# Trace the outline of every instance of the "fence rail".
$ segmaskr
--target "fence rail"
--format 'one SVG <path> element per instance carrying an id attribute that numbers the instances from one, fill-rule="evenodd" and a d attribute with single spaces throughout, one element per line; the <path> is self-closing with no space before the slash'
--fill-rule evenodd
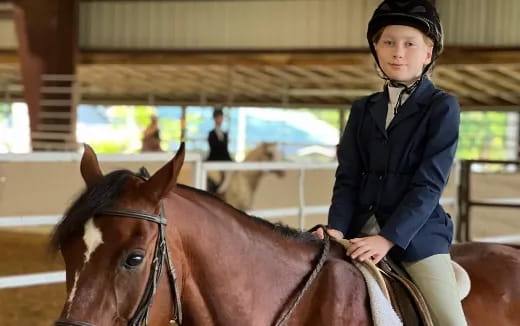
<path id="1" fill-rule="evenodd" d="M 268 219 L 292 216 L 298 216 L 300 230 L 305 227 L 305 215 L 318 214 L 327 214 L 329 205 L 318 205 L 313 206 L 305 204 L 304 191 L 305 172 L 311 170 L 336 170 L 337 163 L 301 163 L 279 162 L 246 162 L 240 163 L 202 162 L 200 155 L 196 158 L 191 158 L 194 164 L 193 181 L 196 187 L 206 190 L 206 180 L 208 171 L 231 171 L 262 170 L 266 171 L 279 170 L 287 170 L 298 171 L 298 206 L 272 209 L 252 210 L 250 214 Z M 0 289 L 5 288 L 19 287 L 57 283 L 65 280 L 63 271 L 56 272 L 0 277 Z M 62 215 L 43 215 L 41 216 L 13 216 L 0 218 L 0 228 L 17 226 L 22 227 L 30 226 L 55 225 Z M 148 159 L 153 161 L 157 160 L 166 161 L 172 155 L 168 154 L 141 154 L 145 156 L 130 159 L 134 161 Z M 99 155 L 100 160 L 123 161 L 128 160 L 133 156 L 119 155 Z M 441 204 L 448 205 L 456 205 L 458 201 L 456 198 L 441 198 Z M 80 160 L 80 155 L 68 153 L 61 160 Z M 38 160 L 51 161 L 51 156 L 41 155 Z M 15 161 L 23 160 L 15 155 L 11 159 Z M 31 156 L 26 156 L 24 161 Z"/>
<path id="2" fill-rule="evenodd" d="M 520 161 L 481 160 L 462 160 L 460 163 L 460 181 L 458 191 L 458 216 L 457 239 L 459 241 L 470 241 L 477 240 L 472 237 L 471 232 L 471 208 L 475 206 L 486 207 L 520 208 L 520 198 L 496 198 L 473 200 L 471 196 L 471 168 L 473 164 L 486 164 L 509 165 L 520 166 Z M 503 242 L 520 242 L 520 236 L 516 235 L 508 235 L 506 236 L 495 237 L 491 239 L 500 239 L 505 241 Z M 480 241 L 490 238 L 481 238 Z"/>

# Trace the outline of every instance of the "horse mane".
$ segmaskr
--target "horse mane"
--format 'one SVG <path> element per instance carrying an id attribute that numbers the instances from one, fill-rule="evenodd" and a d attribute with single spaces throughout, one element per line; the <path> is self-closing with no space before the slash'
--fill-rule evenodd
<path id="1" fill-rule="evenodd" d="M 247 153 L 244 159 L 244 161 L 256 161 L 258 157 L 259 157 L 263 150 L 263 144 L 260 145 Z"/>
<path id="2" fill-rule="evenodd" d="M 116 170 L 106 175 L 81 193 L 73 203 L 68 207 L 61 220 L 52 233 L 50 244 L 51 250 L 55 251 L 59 249 L 61 245 L 71 237 L 83 231 L 83 227 L 87 220 L 104 210 L 113 206 L 129 176 L 145 178 L 142 171 L 138 173 L 134 173 L 128 170 Z M 178 186 L 206 197 L 214 199 L 234 210 L 238 211 L 250 218 L 257 223 L 264 226 L 273 231 L 282 235 L 286 238 L 306 242 L 315 243 L 320 241 L 310 233 L 297 230 L 281 223 L 272 223 L 259 217 L 253 216 L 235 208 L 216 196 L 205 191 L 182 184 L 178 184 Z"/>
<path id="3" fill-rule="evenodd" d="M 266 158 L 262 159 L 269 145 L 273 144 L 274 143 L 270 143 L 262 142 L 256 147 L 250 151 L 248 153 L 244 159 L 244 161 L 261 161 L 266 160 L 264 159 Z"/>
<path id="4" fill-rule="evenodd" d="M 311 233 L 307 232 L 303 232 L 279 222 L 275 223 L 270 222 L 260 217 L 250 215 L 245 212 L 230 205 L 219 197 L 215 196 L 215 195 L 199 189 L 182 184 L 178 184 L 178 186 L 203 196 L 212 198 L 227 206 L 231 209 L 235 210 L 243 214 L 251 219 L 258 224 L 264 226 L 273 231 L 283 236 L 288 239 L 293 239 L 301 242 L 316 243 L 321 243 L 321 241 Z"/>
<path id="5" fill-rule="evenodd" d="M 94 216 L 99 212 L 113 206 L 116 200 L 128 178 L 132 176 L 144 178 L 143 171 L 137 174 L 127 170 L 116 170 L 106 175 L 83 191 L 71 205 L 66 210 L 61 221 L 55 228 L 52 234 L 50 244 L 51 250 L 55 251 L 68 239 L 72 236 L 77 234 L 83 231 L 83 227 L 87 220 Z"/>

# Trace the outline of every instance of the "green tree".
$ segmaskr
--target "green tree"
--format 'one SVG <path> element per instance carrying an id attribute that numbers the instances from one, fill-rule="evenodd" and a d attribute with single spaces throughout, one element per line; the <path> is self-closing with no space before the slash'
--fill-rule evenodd
<path id="1" fill-rule="evenodd" d="M 8 119 L 11 113 L 11 108 L 9 104 L 5 103 L 0 103 L 0 123 Z"/>
<path id="2" fill-rule="evenodd" d="M 507 133 L 507 113 L 501 112 L 463 112 L 461 115 L 460 138 L 457 156 L 460 159 L 494 159 L 503 160 L 508 158 L 508 148 L 506 147 Z"/>
<path id="3" fill-rule="evenodd" d="M 319 119 L 326 122 L 335 128 L 339 129 L 339 124 L 340 114 L 338 109 L 306 109 L 304 110 L 311 113 Z"/>

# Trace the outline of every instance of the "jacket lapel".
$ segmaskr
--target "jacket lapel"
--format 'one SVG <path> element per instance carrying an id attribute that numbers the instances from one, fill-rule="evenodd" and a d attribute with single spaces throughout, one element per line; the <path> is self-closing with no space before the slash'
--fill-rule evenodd
<path id="1" fill-rule="evenodd" d="M 418 87 L 410 96 L 407 100 L 401 107 L 398 112 L 398 113 L 393 119 L 388 127 L 388 132 L 401 122 L 405 120 L 409 117 L 420 111 L 427 106 L 430 101 L 435 88 L 431 81 L 428 78 L 424 77 L 423 78 Z"/>
<path id="2" fill-rule="evenodd" d="M 370 114 L 373 119 L 378 129 L 386 139 L 387 138 L 386 125 L 386 117 L 388 109 L 388 97 L 386 87 L 385 91 L 377 94 L 368 100 L 371 102 L 369 108 Z"/>

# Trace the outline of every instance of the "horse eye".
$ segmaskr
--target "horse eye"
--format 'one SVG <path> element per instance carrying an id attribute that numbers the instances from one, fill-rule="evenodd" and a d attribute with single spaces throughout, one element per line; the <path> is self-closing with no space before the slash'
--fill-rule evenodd
<path id="1" fill-rule="evenodd" d="M 127 258 L 124 264 L 124 267 L 128 269 L 133 269 L 140 265 L 143 261 L 144 260 L 144 256 L 140 254 L 130 254 Z"/>

